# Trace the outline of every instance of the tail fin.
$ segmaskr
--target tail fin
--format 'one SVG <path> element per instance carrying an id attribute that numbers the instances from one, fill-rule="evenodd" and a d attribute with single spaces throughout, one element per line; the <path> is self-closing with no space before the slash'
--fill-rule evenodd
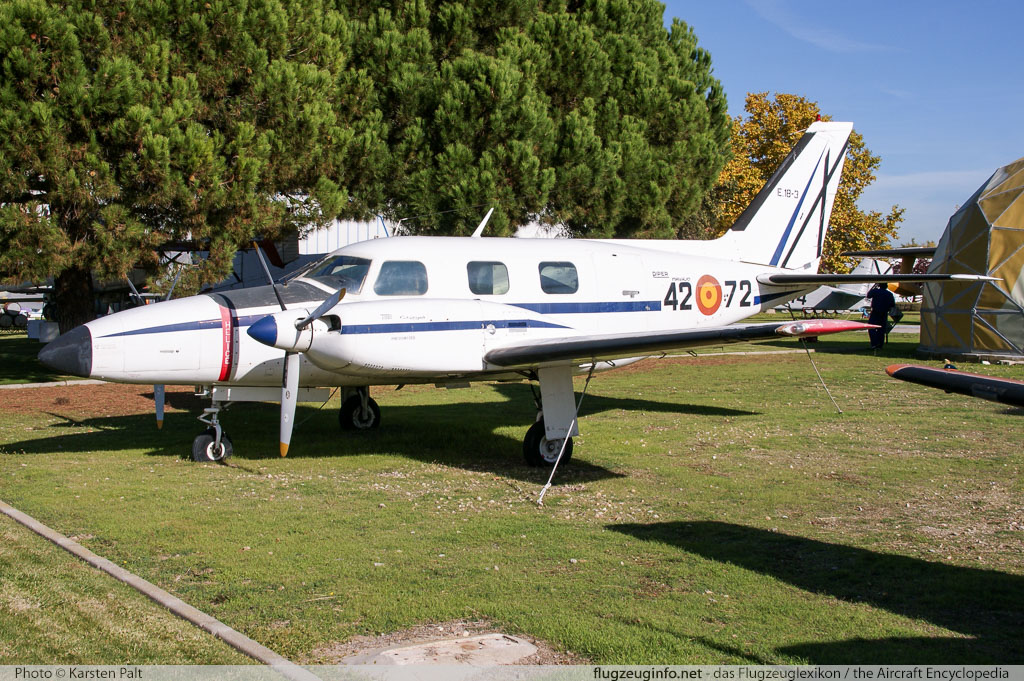
<path id="1" fill-rule="evenodd" d="M 817 270 L 852 128 L 852 122 L 818 122 L 811 125 L 771 178 L 726 234 L 718 239 L 733 258 L 741 261 L 799 270 Z"/>

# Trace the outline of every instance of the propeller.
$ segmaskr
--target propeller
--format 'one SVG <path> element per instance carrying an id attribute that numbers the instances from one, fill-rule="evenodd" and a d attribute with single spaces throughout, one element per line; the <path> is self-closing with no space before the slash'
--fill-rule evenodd
<path id="1" fill-rule="evenodd" d="M 275 347 L 285 346 L 282 383 L 279 439 L 281 456 L 285 457 L 289 449 L 297 403 L 301 362 L 300 350 L 294 349 L 302 341 L 303 331 L 335 306 L 345 296 L 346 288 L 340 288 L 323 301 L 314 311 L 307 316 L 294 322 L 294 327 L 297 334 L 291 344 L 285 337 L 278 343 L 278 318 L 274 315 L 268 315 L 250 326 L 248 334 L 259 342 Z M 282 311 L 288 310 L 276 283 L 272 277 L 259 245 L 253 242 L 256 252 L 274 292 Z M 311 334 L 307 340 L 311 341 Z"/>

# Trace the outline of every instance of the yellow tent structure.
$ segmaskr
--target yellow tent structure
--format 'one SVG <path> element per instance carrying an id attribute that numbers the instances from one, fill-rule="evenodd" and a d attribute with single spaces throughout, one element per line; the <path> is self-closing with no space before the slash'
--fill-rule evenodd
<path id="1" fill-rule="evenodd" d="M 997 170 L 950 219 L 937 247 L 929 272 L 976 274 L 997 277 L 1001 281 L 980 283 L 954 282 L 925 285 L 921 316 L 921 353 L 928 355 L 980 360 L 1024 359 L 1024 157 Z"/>

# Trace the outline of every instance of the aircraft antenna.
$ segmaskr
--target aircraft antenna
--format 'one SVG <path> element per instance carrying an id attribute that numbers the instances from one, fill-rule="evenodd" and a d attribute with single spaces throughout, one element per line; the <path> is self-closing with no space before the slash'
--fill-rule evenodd
<path id="1" fill-rule="evenodd" d="M 495 208 L 491 207 L 486 214 L 472 235 L 473 238 L 479 238 L 487 224 Z"/>
<path id="2" fill-rule="evenodd" d="M 543 506 L 543 499 L 546 493 L 551 486 L 554 475 L 564 453 L 569 438 L 567 436 L 563 441 L 559 454 L 553 466 L 551 473 L 547 482 L 541 491 L 537 502 L 538 506 Z M 570 423 L 567 433 L 571 433 L 573 429 L 573 425 L 577 423 L 579 411 L 583 400 L 597 364 L 596 359 L 591 365 L 586 381 L 577 404 L 573 419 Z"/>

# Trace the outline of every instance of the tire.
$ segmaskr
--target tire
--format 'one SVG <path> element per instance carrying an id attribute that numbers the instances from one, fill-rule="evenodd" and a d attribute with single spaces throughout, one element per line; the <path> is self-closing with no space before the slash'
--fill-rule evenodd
<path id="1" fill-rule="evenodd" d="M 530 427 L 524 439 L 523 446 L 524 459 L 530 467 L 552 466 L 557 459 L 562 446 L 562 440 L 547 440 L 544 420 L 539 420 Z M 573 441 L 570 436 L 566 442 L 560 465 L 566 464 L 571 460 L 573 449 Z"/>
<path id="2" fill-rule="evenodd" d="M 381 416 L 379 405 L 371 398 L 367 401 L 368 413 L 362 415 L 362 402 L 359 395 L 353 395 L 344 401 L 339 410 L 339 423 L 342 430 L 350 431 L 357 430 L 373 430 L 379 428 Z"/>
<path id="3" fill-rule="evenodd" d="M 223 461 L 231 457 L 233 453 L 233 448 L 231 440 L 226 434 L 222 433 L 221 440 L 221 452 L 216 452 L 214 448 L 215 436 L 215 431 L 211 428 L 198 436 L 194 439 L 192 447 L 192 460 L 198 462 L 212 462 Z"/>

